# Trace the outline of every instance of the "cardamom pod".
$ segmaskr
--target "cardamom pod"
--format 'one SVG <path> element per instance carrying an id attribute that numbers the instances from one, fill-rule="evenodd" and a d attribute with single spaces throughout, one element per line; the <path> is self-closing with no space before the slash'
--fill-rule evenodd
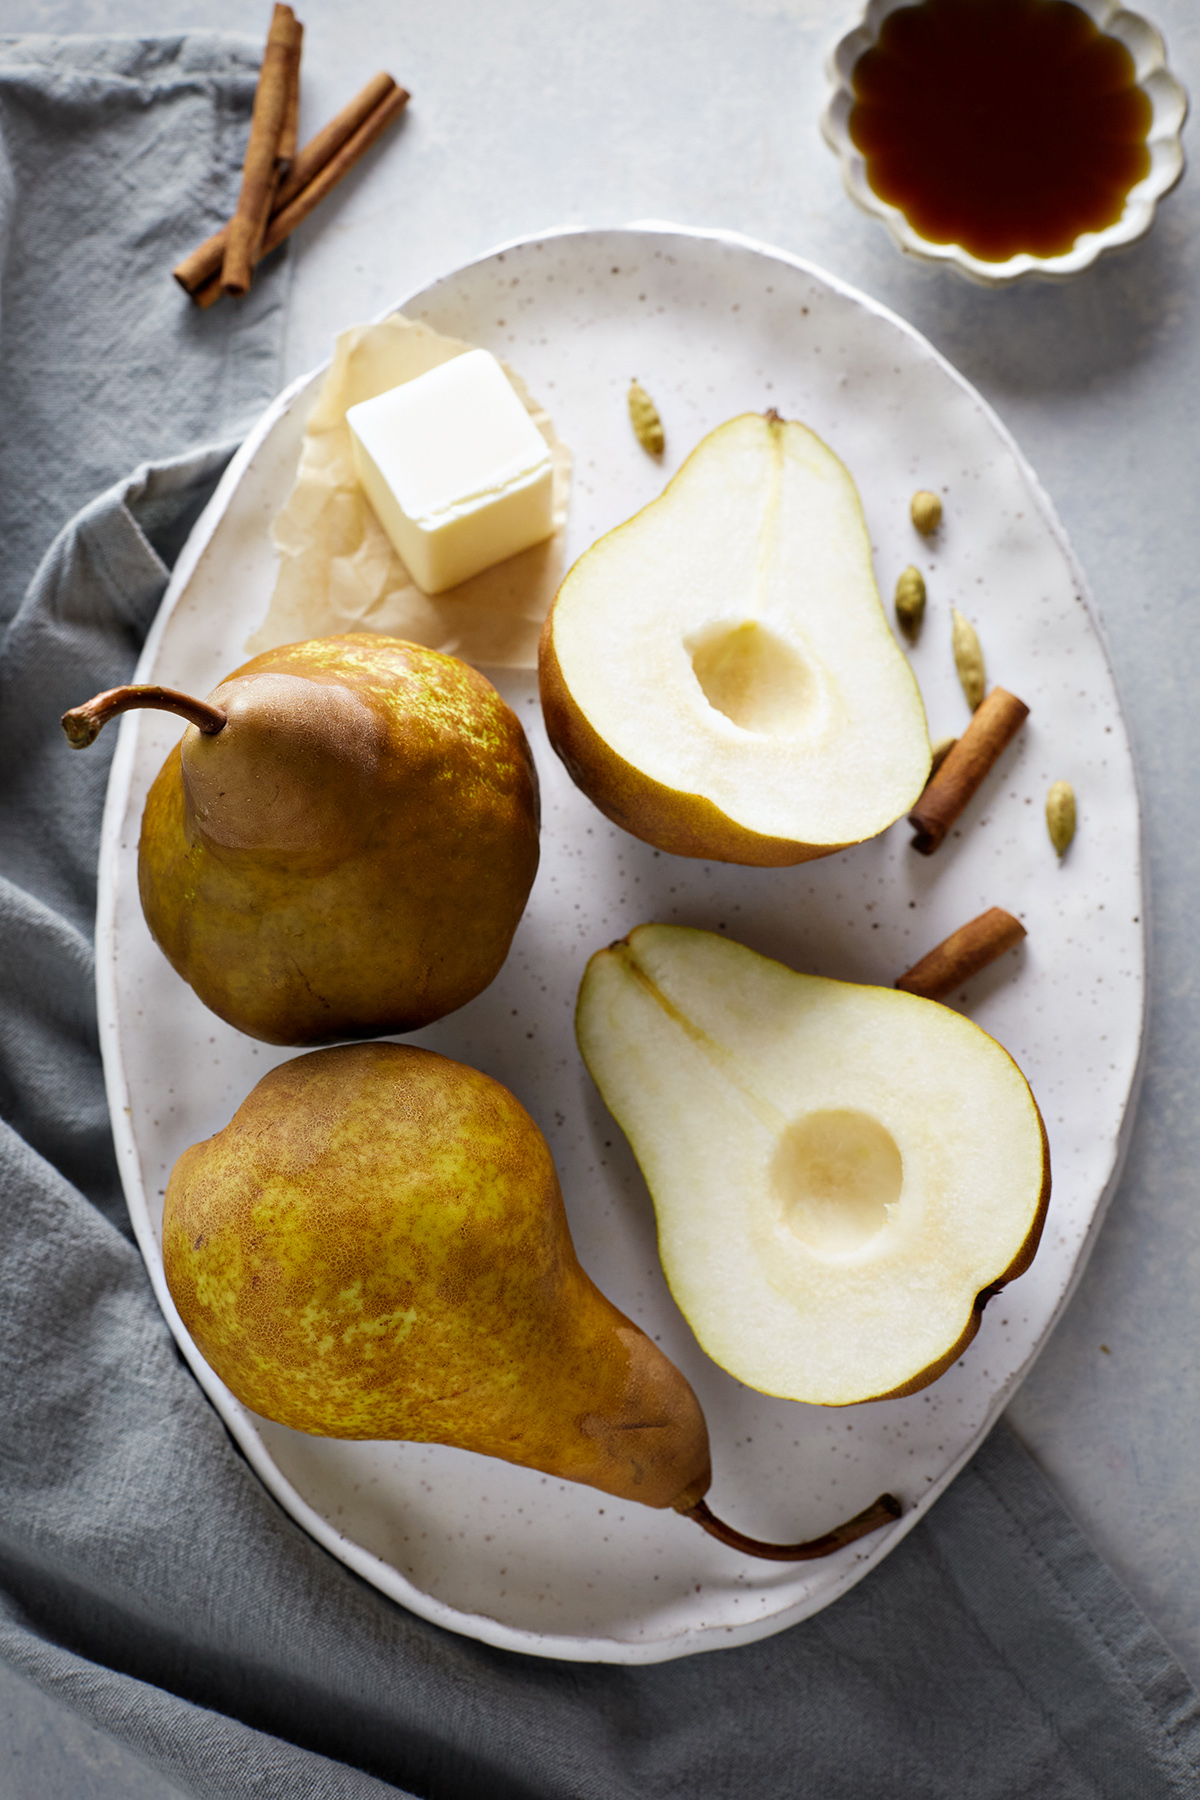
<path id="1" fill-rule="evenodd" d="M 630 418 L 636 437 L 643 448 L 653 455 L 658 456 L 662 454 L 665 446 L 665 435 L 658 412 L 649 396 L 636 379 L 631 382 L 628 392 L 628 405 Z"/>
<path id="2" fill-rule="evenodd" d="M 926 604 L 926 588 L 923 576 L 915 566 L 908 566 L 899 577 L 896 586 L 894 603 L 896 616 L 901 629 L 908 639 L 915 642 L 919 634 Z"/>
<path id="3" fill-rule="evenodd" d="M 952 644 L 958 675 L 966 698 L 973 711 L 981 705 L 986 693 L 986 681 L 984 661 L 978 636 L 973 626 L 956 608 L 952 608 Z"/>
<path id="4" fill-rule="evenodd" d="M 936 494 L 926 490 L 920 490 L 913 495 L 910 505 L 910 512 L 913 524 L 922 535 L 931 535 L 937 528 L 941 520 L 942 512 L 942 502 Z"/>
<path id="5" fill-rule="evenodd" d="M 947 735 L 934 742 L 931 748 L 931 759 L 930 780 L 938 770 L 958 741 L 957 736 Z"/>
<path id="6" fill-rule="evenodd" d="M 1076 803 L 1073 789 L 1070 783 L 1061 780 L 1054 783 L 1048 791 L 1045 810 L 1048 833 L 1058 856 L 1062 857 L 1072 841 L 1076 827 Z"/>

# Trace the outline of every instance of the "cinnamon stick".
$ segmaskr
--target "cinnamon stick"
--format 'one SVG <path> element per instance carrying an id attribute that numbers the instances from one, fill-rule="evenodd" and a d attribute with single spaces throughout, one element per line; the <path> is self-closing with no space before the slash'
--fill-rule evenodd
<path id="1" fill-rule="evenodd" d="M 238 296 L 248 291 L 269 218 L 277 180 L 276 160 L 289 102 L 294 51 L 299 27 L 290 6 L 276 3 L 256 90 L 250 132 L 237 208 L 230 223 L 222 268 L 222 288 Z"/>
<path id="2" fill-rule="evenodd" d="M 272 217 L 260 253 L 264 257 L 287 237 L 356 164 L 386 128 L 403 110 L 409 99 L 407 91 L 397 85 L 393 87 L 340 149 L 298 193 Z"/>
<path id="3" fill-rule="evenodd" d="M 382 99 L 326 159 L 313 168 L 317 138 L 301 151 L 281 192 L 281 203 L 273 213 L 259 253 L 259 261 L 281 243 L 356 164 L 387 127 L 402 112 L 410 97 L 407 91 L 392 82 Z M 222 290 L 219 272 L 187 290 L 195 303 L 205 309 L 220 297 Z M 321 136 L 334 132 L 332 124 Z M 308 176 L 299 186 L 297 177 Z"/>
<path id="4" fill-rule="evenodd" d="M 304 28 L 301 22 L 295 21 L 294 43 L 290 46 L 287 99 L 275 161 L 276 184 L 275 194 L 290 171 L 297 150 L 300 94 L 300 69 Z"/>
<path id="5" fill-rule="evenodd" d="M 899 990 L 933 1000 L 943 1000 L 958 986 L 1020 942 L 1027 934 L 1021 922 L 1000 907 L 993 907 L 950 935 L 897 980 L 894 985 Z"/>
<path id="6" fill-rule="evenodd" d="M 290 203 L 328 163 L 397 85 L 390 75 L 380 72 L 371 79 L 356 97 L 301 149 L 275 195 L 272 207 L 272 219 Z M 226 224 L 181 261 L 173 270 L 174 277 L 191 297 L 221 269 L 229 228 Z"/>
<path id="7" fill-rule="evenodd" d="M 912 847 L 925 855 L 934 853 L 1028 715 L 1029 709 L 1022 701 L 1002 688 L 994 688 L 975 712 L 970 724 L 948 753 L 908 817 L 916 829 Z"/>

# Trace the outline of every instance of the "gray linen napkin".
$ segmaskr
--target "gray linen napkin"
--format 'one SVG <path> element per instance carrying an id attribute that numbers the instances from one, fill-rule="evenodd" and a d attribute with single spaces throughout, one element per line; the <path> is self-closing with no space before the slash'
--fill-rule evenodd
<path id="1" fill-rule="evenodd" d="M 1169 1652 L 1073 1526 L 1015 1438 L 1001 1427 L 929 1517 L 869 1579 L 819 1617 L 759 1644 L 643 1669 L 526 1660 L 443 1632 L 389 1602 L 320 1550 L 276 1507 L 235 1449 L 174 1348 L 131 1242 L 117 1185 L 96 1042 L 91 937 L 98 827 L 112 740 L 73 756 L 56 725 L 62 707 L 128 675 L 166 582 L 168 565 L 226 461 L 227 447 L 173 454 L 236 430 L 274 384 L 282 314 L 269 271 L 245 312 L 219 308 L 198 322 L 163 272 L 228 206 L 249 100 L 251 59 L 220 39 L 0 44 L 0 139 L 9 162 L 0 251 L 9 249 L 0 340 L 5 476 L 0 488 L 6 617 L 57 521 L 96 487 L 109 486 L 49 547 L 0 646 L 0 1657 L 194 1795 L 357 1799 L 400 1792 L 448 1800 L 841 1800 L 928 1796 L 933 1800 L 1144 1800 L 1200 1794 L 1200 1702 Z M 68 216 L 89 240 L 81 271 L 46 246 L 69 243 Z M 157 461 L 108 486 L 145 452 Z"/>
<path id="2" fill-rule="evenodd" d="M 0 545 L 0 624 L 6 623 L 54 534 L 75 511 L 145 459 L 173 455 L 222 431 L 243 429 L 277 384 L 283 313 L 279 263 L 239 307 L 192 308 L 168 274 L 175 261 L 228 218 L 236 193 L 257 72 L 258 47 L 204 33 L 155 39 L 0 38 Z"/>

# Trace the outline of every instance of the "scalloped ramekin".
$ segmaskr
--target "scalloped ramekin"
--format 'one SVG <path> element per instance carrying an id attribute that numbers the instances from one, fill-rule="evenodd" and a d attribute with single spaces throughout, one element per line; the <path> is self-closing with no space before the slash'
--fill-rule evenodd
<path id="1" fill-rule="evenodd" d="M 948 266 L 980 284 L 1000 288 L 1029 275 L 1061 280 L 1082 272 L 1105 253 L 1136 241 L 1149 231 L 1158 201 L 1176 185 L 1185 169 L 1181 133 L 1188 106 L 1187 93 L 1166 66 L 1165 48 L 1160 33 L 1141 16 L 1121 7 L 1118 0 L 1073 0 L 1101 30 L 1124 44 L 1133 59 L 1137 84 L 1151 102 L 1152 114 L 1147 140 L 1151 169 L 1128 193 L 1120 219 L 1104 230 L 1082 234 L 1067 253 L 1047 258 L 1022 252 L 1002 262 L 984 261 L 957 244 L 935 243 L 921 236 L 898 208 L 880 198 L 868 184 L 865 159 L 849 137 L 849 115 L 854 102 L 852 72 L 861 55 L 876 43 L 883 22 L 891 13 L 915 0 L 870 0 L 860 24 L 839 41 L 829 57 L 828 71 L 832 92 L 821 121 L 823 135 L 840 160 L 845 185 L 852 199 L 866 212 L 881 220 L 903 252 L 927 262 Z"/>

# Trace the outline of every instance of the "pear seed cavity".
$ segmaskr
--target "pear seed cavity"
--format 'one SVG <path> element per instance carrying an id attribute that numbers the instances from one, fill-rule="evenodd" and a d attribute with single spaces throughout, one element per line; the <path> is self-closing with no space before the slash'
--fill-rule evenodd
<path id="1" fill-rule="evenodd" d="M 782 736 L 796 733 L 812 720 L 818 687 L 813 672 L 792 647 L 765 626 L 751 619 L 734 625 L 722 624 L 686 643 L 696 677 L 709 705 L 744 731 L 766 736 Z"/>
<path id="2" fill-rule="evenodd" d="M 793 1124 L 782 1139 L 774 1161 L 773 1178 L 786 1225 L 800 1241 L 819 1254 L 845 1254 L 862 1248 L 878 1235 L 887 1223 L 888 1209 L 900 1199 L 903 1180 L 902 1157 L 890 1132 L 869 1113 L 850 1109 L 814 1111 Z"/>

